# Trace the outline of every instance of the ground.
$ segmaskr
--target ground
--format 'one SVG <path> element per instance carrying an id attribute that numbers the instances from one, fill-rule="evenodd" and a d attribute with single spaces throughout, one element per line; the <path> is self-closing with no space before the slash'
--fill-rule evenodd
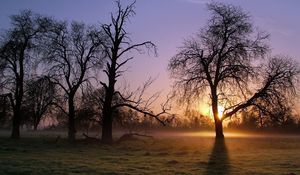
<path id="1" fill-rule="evenodd" d="M 277 136 L 249 137 L 237 136 L 233 137 L 229 136 L 223 141 L 215 142 L 214 138 L 209 136 L 195 135 L 186 135 L 168 135 L 157 136 L 153 139 L 149 138 L 144 138 L 143 140 L 125 141 L 111 146 L 99 144 L 82 142 L 74 144 L 69 144 L 65 139 L 47 136 L 29 137 L 24 136 L 18 141 L 9 139 L 2 135 L 0 139 L 0 174 L 63 174 L 188 174 L 223 175 L 227 174 L 246 175 L 260 174 L 267 175 L 293 175 L 300 174 L 300 137 L 296 136 Z"/>

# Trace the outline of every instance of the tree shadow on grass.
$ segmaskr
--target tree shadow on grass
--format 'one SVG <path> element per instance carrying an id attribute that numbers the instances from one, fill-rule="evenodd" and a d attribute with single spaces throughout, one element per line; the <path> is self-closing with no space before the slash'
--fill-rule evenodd
<path id="1" fill-rule="evenodd" d="M 215 139 L 214 145 L 210 156 L 209 159 L 206 170 L 204 174 L 207 175 L 226 175 L 230 174 L 230 165 L 227 148 L 225 143 L 225 139 Z"/>

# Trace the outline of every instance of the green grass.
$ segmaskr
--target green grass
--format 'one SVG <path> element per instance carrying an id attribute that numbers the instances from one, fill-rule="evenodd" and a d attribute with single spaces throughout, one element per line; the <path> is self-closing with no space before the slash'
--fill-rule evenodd
<path id="1" fill-rule="evenodd" d="M 182 136 L 178 137 L 169 137 L 158 138 L 141 141 L 133 141 L 120 143 L 110 146 L 98 144 L 87 144 L 83 143 L 69 144 L 66 140 L 62 139 L 55 143 L 55 138 L 47 137 L 31 137 L 23 138 L 17 141 L 2 137 L 0 140 L 0 174 L 72 174 L 207 174 L 218 174 L 223 175 L 228 174 L 245 175 L 262 174 L 266 175 L 271 174 L 277 175 L 292 174 L 300 174 L 300 137 L 258 137 L 238 137 L 226 138 L 225 143 L 215 143 L 214 139 L 210 137 L 187 137 Z"/>

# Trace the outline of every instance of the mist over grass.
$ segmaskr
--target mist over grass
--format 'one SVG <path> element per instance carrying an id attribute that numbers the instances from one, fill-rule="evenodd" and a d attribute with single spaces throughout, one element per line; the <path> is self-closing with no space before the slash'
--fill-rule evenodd
<path id="1" fill-rule="evenodd" d="M 56 136 L 64 132 L 56 132 L 42 131 L 34 135 L 30 132 L 24 132 L 23 138 L 19 140 L 12 140 L 5 137 L 5 133 L 2 132 L 0 139 L 0 174 L 225 174 L 277 174 L 300 174 L 300 136 L 287 136 L 277 137 L 266 135 L 257 137 L 244 134 L 225 133 L 225 138 L 224 142 L 216 142 L 212 133 L 198 132 L 182 132 L 180 133 L 168 132 L 153 133 L 154 138 L 142 138 L 116 143 L 111 146 L 94 143 L 85 142 L 80 140 L 75 144 L 69 144 L 63 134 L 58 140 Z"/>

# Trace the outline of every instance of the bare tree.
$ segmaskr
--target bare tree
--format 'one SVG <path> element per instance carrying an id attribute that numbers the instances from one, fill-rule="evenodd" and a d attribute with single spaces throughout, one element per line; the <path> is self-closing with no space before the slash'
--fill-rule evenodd
<path id="1" fill-rule="evenodd" d="M 0 78 L 1 82 L 0 83 L 5 92 L 9 93 L 10 101 L 13 110 L 12 127 L 12 131 L 11 138 L 20 138 L 20 130 L 19 130 L 21 119 L 21 109 L 23 101 L 24 91 L 24 79 L 28 78 L 31 68 L 32 64 L 37 59 L 36 54 L 36 50 L 39 41 L 44 34 L 48 32 L 49 25 L 51 24 L 51 19 L 47 17 L 44 17 L 38 14 L 35 14 L 29 10 L 25 10 L 20 12 L 20 14 L 11 16 L 11 28 L 6 31 L 3 36 L 0 46 L 0 71 L 2 75 Z"/>
<path id="2" fill-rule="evenodd" d="M 88 82 L 91 77 L 90 70 L 96 67 L 101 66 L 103 57 L 101 45 L 103 39 L 101 32 L 92 26 L 87 26 L 83 23 L 73 22 L 69 28 L 67 22 L 57 22 L 53 27 L 53 33 L 48 36 L 49 42 L 46 49 L 45 62 L 50 67 L 49 74 L 53 81 L 62 91 L 63 98 L 67 101 L 67 105 L 64 103 L 60 104 L 56 104 L 68 117 L 68 138 L 71 142 L 75 140 L 75 135 L 76 131 L 75 126 L 75 115 L 76 111 L 75 97 L 78 92 L 78 89 Z"/>
<path id="3" fill-rule="evenodd" d="M 125 27 L 128 21 L 131 16 L 135 15 L 134 7 L 135 2 L 129 5 L 124 8 L 122 8 L 120 1 L 117 1 L 117 11 L 115 15 L 113 13 L 111 16 L 111 24 L 103 25 L 102 28 L 104 32 L 108 39 L 107 43 L 103 43 L 107 57 L 107 61 L 106 66 L 104 72 L 106 74 L 108 81 L 106 82 L 100 82 L 105 91 L 105 96 L 101 101 L 103 104 L 102 117 L 103 115 L 102 128 L 102 143 L 113 143 L 112 134 L 112 130 L 113 112 L 119 108 L 123 107 L 127 107 L 133 109 L 146 115 L 154 117 L 162 123 L 165 123 L 159 119 L 160 115 L 166 112 L 166 105 L 163 106 L 163 110 L 161 113 L 154 115 L 153 112 L 148 109 L 150 103 L 143 102 L 141 93 L 136 99 L 133 99 L 135 92 L 124 95 L 120 91 L 116 90 L 115 86 L 118 77 L 122 76 L 123 72 L 126 71 L 122 68 L 134 57 L 127 57 L 130 51 L 135 51 L 142 52 L 141 47 L 144 47 L 149 50 L 154 50 L 156 53 L 156 47 L 151 41 L 141 42 L 143 43 L 132 44 L 128 33 Z M 115 96 L 119 96 L 123 102 L 115 104 L 113 103 Z M 152 83 L 149 81 L 141 88 L 142 92 Z"/>
<path id="4" fill-rule="evenodd" d="M 294 82 L 295 76 L 299 73 L 297 65 L 292 61 L 288 59 L 278 58 L 272 58 L 266 61 L 269 62 L 263 66 L 259 67 L 259 62 L 263 62 L 261 58 L 268 52 L 268 47 L 265 42 L 269 35 L 259 32 L 255 33 L 249 15 L 237 7 L 219 3 L 210 3 L 208 8 L 212 16 L 209 20 L 207 26 L 195 37 L 185 41 L 178 54 L 171 59 L 169 65 L 169 69 L 173 76 L 176 80 L 175 85 L 176 89 L 184 98 L 186 103 L 203 97 L 203 93 L 209 91 L 215 124 L 216 138 L 224 138 L 222 124 L 223 120 L 236 114 L 243 109 L 255 105 L 259 106 L 258 101 L 264 101 L 265 103 L 276 98 L 281 99 L 286 95 L 285 91 L 292 90 L 295 86 Z M 226 107 L 222 116 L 218 116 L 218 111 L 219 105 Z"/>
<path id="5" fill-rule="evenodd" d="M 40 77 L 29 80 L 26 86 L 25 99 L 25 104 L 23 105 L 27 106 L 26 109 L 29 110 L 31 120 L 29 120 L 33 123 L 34 129 L 35 130 L 37 130 L 37 128 L 42 118 L 53 104 L 53 101 L 57 92 L 56 91 L 55 84 L 51 81 L 49 77 L 45 76 L 41 77 Z"/>

